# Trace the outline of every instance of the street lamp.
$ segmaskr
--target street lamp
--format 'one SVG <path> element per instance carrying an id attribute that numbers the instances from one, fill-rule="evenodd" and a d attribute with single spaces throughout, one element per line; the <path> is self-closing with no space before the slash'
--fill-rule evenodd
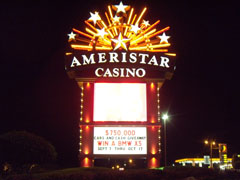
<path id="1" fill-rule="evenodd" d="M 164 124 L 164 157 L 165 167 L 167 165 L 166 150 L 166 122 L 169 118 L 170 117 L 166 114 L 165 113 L 162 117 Z"/>
<path id="2" fill-rule="evenodd" d="M 212 154 L 213 146 L 217 145 L 216 144 L 215 141 L 214 141 L 210 140 L 212 141 L 205 140 L 204 142 L 207 146 L 209 143 L 210 147 L 210 168 L 213 168 L 212 158 Z"/>

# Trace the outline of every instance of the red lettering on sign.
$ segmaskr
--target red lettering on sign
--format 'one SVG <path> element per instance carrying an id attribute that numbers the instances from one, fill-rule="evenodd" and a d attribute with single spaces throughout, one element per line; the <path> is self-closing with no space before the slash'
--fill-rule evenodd
<path id="1" fill-rule="evenodd" d="M 142 146 L 142 142 L 140 141 L 135 141 L 135 146 Z"/>
<path id="2" fill-rule="evenodd" d="M 109 142 L 107 141 L 97 141 L 99 147 L 100 146 L 108 146 L 109 144 Z"/>
<path id="3" fill-rule="evenodd" d="M 132 142 L 133 141 L 128 141 L 128 146 L 131 146 Z"/>
<path id="4" fill-rule="evenodd" d="M 99 147 L 100 145 L 101 147 L 102 141 L 97 141 Z"/>
<path id="5" fill-rule="evenodd" d="M 131 146 L 132 145 L 132 141 L 118 141 L 118 146 Z"/>

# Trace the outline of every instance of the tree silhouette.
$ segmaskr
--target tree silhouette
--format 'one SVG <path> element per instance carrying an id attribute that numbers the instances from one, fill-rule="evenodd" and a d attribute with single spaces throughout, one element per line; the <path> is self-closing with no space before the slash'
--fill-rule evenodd
<path id="1" fill-rule="evenodd" d="M 28 132 L 24 131 L 12 131 L 14 132 L 9 132 L 0 136 L 0 163 L 2 164 L 6 162 L 16 165 L 31 164 L 42 164 L 54 162 L 56 160 L 57 154 L 53 145 L 43 138 Z"/>

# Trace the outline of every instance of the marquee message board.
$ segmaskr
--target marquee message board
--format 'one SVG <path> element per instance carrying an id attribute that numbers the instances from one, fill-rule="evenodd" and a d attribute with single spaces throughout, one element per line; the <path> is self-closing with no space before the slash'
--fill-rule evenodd
<path id="1" fill-rule="evenodd" d="M 133 155 L 142 154 L 146 154 L 147 152 L 147 140 L 146 127 L 95 127 L 94 130 L 94 143 L 93 148 L 94 146 L 93 154 L 111 154 L 120 155 L 135 154 Z"/>

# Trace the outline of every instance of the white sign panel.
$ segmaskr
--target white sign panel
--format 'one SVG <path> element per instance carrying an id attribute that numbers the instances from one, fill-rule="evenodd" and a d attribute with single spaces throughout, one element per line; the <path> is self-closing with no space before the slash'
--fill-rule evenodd
<path id="1" fill-rule="evenodd" d="M 142 83 L 95 83 L 94 86 L 94 121 L 147 121 L 146 104 L 146 84 Z"/>
<path id="2" fill-rule="evenodd" d="M 94 127 L 94 136 L 93 153 L 96 154 L 122 154 L 120 155 L 127 154 L 147 154 L 147 131 L 146 127 Z"/>
<path id="3" fill-rule="evenodd" d="M 210 156 L 204 156 L 204 164 L 210 164 Z"/>

